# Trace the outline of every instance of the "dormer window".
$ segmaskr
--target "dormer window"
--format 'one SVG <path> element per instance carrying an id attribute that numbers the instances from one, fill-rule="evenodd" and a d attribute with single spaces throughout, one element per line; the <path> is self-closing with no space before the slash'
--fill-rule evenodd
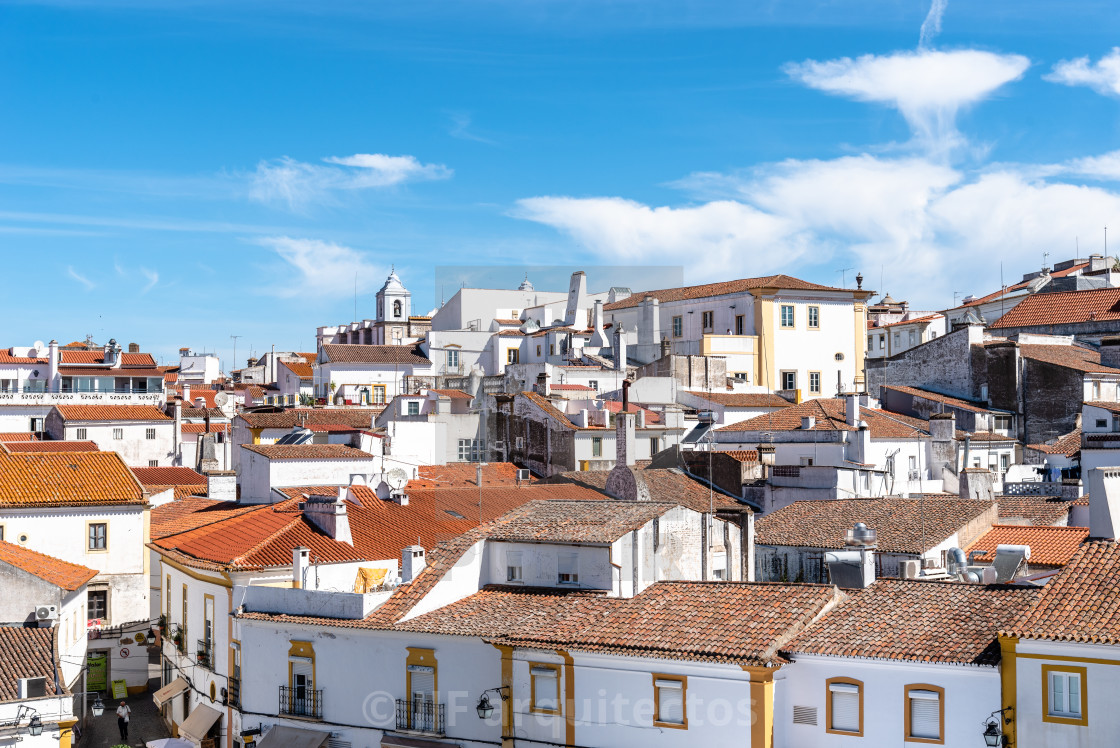
<path id="1" fill-rule="evenodd" d="M 420 403 L 417 401 L 408 401 L 407 406 L 407 414 L 411 416 L 415 416 L 420 414 Z"/>

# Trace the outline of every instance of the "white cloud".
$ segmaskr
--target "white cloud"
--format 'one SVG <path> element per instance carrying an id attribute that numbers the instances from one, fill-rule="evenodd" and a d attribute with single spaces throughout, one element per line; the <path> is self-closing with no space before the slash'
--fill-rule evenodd
<path id="1" fill-rule="evenodd" d="M 97 285 L 86 277 L 78 273 L 73 266 L 67 266 L 67 275 L 72 279 L 84 286 L 89 291 Z"/>
<path id="2" fill-rule="evenodd" d="M 470 130 L 472 123 L 472 118 L 469 114 L 461 112 L 451 112 L 450 116 L 452 124 L 448 131 L 451 136 L 458 139 L 467 140 L 491 145 L 495 145 L 495 141 L 480 135 Z"/>
<path id="3" fill-rule="evenodd" d="M 932 0 L 930 9 L 920 29 L 919 44 L 919 49 L 924 49 L 929 47 L 936 36 L 940 33 L 942 19 L 949 0 Z"/>
<path id="4" fill-rule="evenodd" d="M 1092 63 L 1089 57 L 1082 57 L 1071 60 L 1063 60 L 1054 65 L 1051 73 L 1044 76 L 1045 80 L 1070 86 L 1086 86 L 1104 95 L 1120 96 L 1120 47 L 1114 47 L 1111 51 L 1100 58 L 1096 63 Z"/>
<path id="5" fill-rule="evenodd" d="M 800 83 L 831 94 L 845 96 L 861 101 L 884 104 L 896 108 L 903 116 L 912 130 L 917 144 L 941 156 L 964 143 L 956 127 L 956 117 L 961 110 L 984 100 L 1004 85 L 1021 77 L 1030 64 L 1028 58 L 1018 55 L 1005 55 L 977 50 L 961 50 L 948 52 L 923 50 L 916 52 L 900 52 L 883 56 L 870 55 L 826 61 L 809 60 L 785 65 L 785 72 Z"/>
<path id="6" fill-rule="evenodd" d="M 344 157 L 328 157 L 322 160 L 330 166 L 301 162 L 287 157 L 259 163 L 252 177 L 249 195 L 253 200 L 270 204 L 283 204 L 293 211 L 302 211 L 312 204 L 332 201 L 334 192 L 392 187 L 408 182 L 448 179 L 453 171 L 443 164 L 423 164 L 411 155 L 395 156 L 380 154 L 356 154 Z"/>
<path id="7" fill-rule="evenodd" d="M 147 279 L 147 282 L 140 292 L 142 294 L 146 294 L 158 284 L 159 280 L 159 273 L 142 267 L 138 269 L 142 275 Z"/>
<path id="8" fill-rule="evenodd" d="M 346 246 L 318 240 L 279 236 L 256 239 L 252 242 L 273 251 L 296 273 L 283 273 L 281 278 L 268 289 L 276 296 L 291 297 L 306 295 L 352 294 L 356 276 L 361 287 L 372 279 L 380 277 L 382 273 L 368 259 L 364 253 Z"/>

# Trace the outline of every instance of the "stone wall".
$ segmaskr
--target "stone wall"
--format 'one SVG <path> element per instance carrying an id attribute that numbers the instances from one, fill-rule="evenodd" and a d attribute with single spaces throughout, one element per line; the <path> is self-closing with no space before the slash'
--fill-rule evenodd
<path id="1" fill-rule="evenodd" d="M 886 384 L 926 387 L 968 399 L 979 399 L 979 385 L 984 381 L 984 351 L 982 346 L 983 334 L 979 326 L 960 327 L 948 334 L 889 358 L 866 360 L 867 392 L 878 399 L 880 386 Z"/>

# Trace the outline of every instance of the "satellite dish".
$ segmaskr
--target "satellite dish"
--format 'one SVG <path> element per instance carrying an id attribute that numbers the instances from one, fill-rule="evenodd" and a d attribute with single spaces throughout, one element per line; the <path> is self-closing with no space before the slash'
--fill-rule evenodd
<path id="1" fill-rule="evenodd" d="M 386 472 L 385 479 L 392 489 L 401 489 L 408 481 L 408 475 L 402 468 L 394 468 Z"/>
<path id="2" fill-rule="evenodd" d="M 228 403 L 230 399 L 228 394 L 224 392 L 220 391 L 215 394 L 214 399 L 215 405 L 219 408 L 224 408 Z"/>
<path id="3" fill-rule="evenodd" d="M 42 340 L 36 340 L 33 345 L 33 347 L 35 350 L 35 356 L 39 356 L 46 350 L 46 346 Z"/>

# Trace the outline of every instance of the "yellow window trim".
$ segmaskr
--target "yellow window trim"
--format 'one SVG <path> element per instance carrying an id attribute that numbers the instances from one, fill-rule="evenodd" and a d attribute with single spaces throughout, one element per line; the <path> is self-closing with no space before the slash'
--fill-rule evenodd
<path id="1" fill-rule="evenodd" d="M 687 676 L 658 673 L 651 673 L 654 693 L 654 711 L 653 724 L 658 727 L 674 729 L 688 729 L 687 698 Z M 656 684 L 658 680 L 669 680 L 681 683 L 682 713 L 682 723 L 660 721 L 660 709 L 659 688 Z"/>
<path id="2" fill-rule="evenodd" d="M 944 745 L 945 742 L 945 692 L 944 688 L 930 684 L 918 683 L 904 685 L 904 742 Z M 938 733 L 941 737 L 937 739 L 913 737 L 911 733 L 911 709 L 909 692 L 913 690 L 924 690 L 938 693 L 939 717 L 939 729 Z M 861 725 L 862 723 L 862 687 L 861 689 Z"/>
<path id="3" fill-rule="evenodd" d="M 826 696 L 826 733 L 862 737 L 864 733 L 864 685 L 862 681 L 846 677 L 835 677 L 825 680 Z M 857 732 L 844 731 L 832 729 L 832 697 L 829 685 L 838 684 L 854 685 L 858 687 L 858 694 L 859 728 Z"/>
<path id="4" fill-rule="evenodd" d="M 296 657 L 310 659 L 312 663 L 312 682 L 311 686 L 313 690 L 318 682 L 316 669 L 315 654 L 311 641 L 294 640 L 290 640 L 290 648 L 288 654 L 288 682 L 289 688 L 295 688 L 293 677 L 291 658 Z"/>
<path id="5" fill-rule="evenodd" d="M 561 689 L 561 670 L 559 664 L 542 662 L 535 662 L 531 661 L 527 663 L 530 671 L 530 712 L 541 714 L 558 715 L 562 714 L 560 691 Z M 532 672 L 533 668 L 549 669 L 555 673 L 556 688 L 555 701 L 557 705 L 557 709 L 544 709 L 536 707 L 536 684 Z"/>
<path id="6" fill-rule="evenodd" d="M 1087 695 L 1087 667 L 1070 665 L 1057 665 L 1043 664 L 1041 668 L 1043 697 L 1042 710 L 1042 721 L 1046 723 L 1080 726 L 1088 726 Z M 1050 673 L 1064 673 L 1080 675 L 1081 718 L 1074 718 L 1057 716 L 1049 714 L 1050 704 Z"/>
<path id="7" fill-rule="evenodd" d="M 434 649 L 428 648 L 407 647 L 406 667 L 407 695 L 408 701 L 412 700 L 412 672 L 407 670 L 407 666 L 425 666 L 433 668 L 433 703 L 438 703 L 438 663 L 436 659 Z"/>

